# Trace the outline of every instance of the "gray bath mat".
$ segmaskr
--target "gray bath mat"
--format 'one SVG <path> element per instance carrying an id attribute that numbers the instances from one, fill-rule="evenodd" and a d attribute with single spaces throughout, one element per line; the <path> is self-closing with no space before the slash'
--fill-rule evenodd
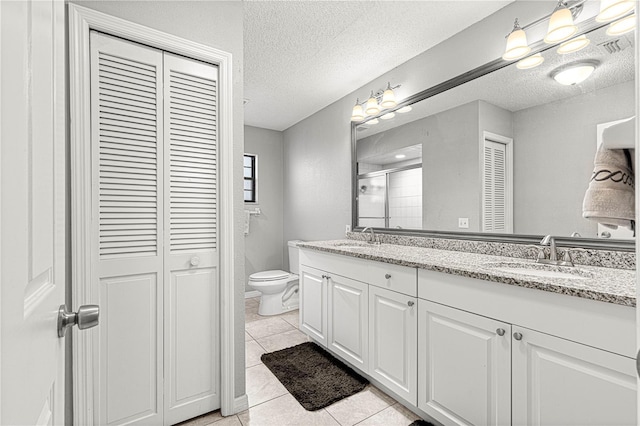
<path id="1" fill-rule="evenodd" d="M 330 405 L 344 398 L 359 392 L 366 387 L 368 381 L 316 344 L 311 342 L 307 342 L 296 346 L 273 352 L 263 354 L 260 359 L 274 374 L 285 387 L 307 411 L 315 411 Z"/>

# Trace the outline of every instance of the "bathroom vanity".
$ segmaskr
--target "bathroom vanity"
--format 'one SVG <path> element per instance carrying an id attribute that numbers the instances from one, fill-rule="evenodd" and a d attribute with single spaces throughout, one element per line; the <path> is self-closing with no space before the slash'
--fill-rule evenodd
<path id="1" fill-rule="evenodd" d="M 584 266 L 569 268 L 540 265 L 525 259 L 389 244 L 374 245 L 355 240 L 300 243 L 300 329 L 418 414 L 425 414 L 446 425 L 490 424 L 499 425 L 636 424 L 635 321 L 635 273 L 631 270 Z"/>

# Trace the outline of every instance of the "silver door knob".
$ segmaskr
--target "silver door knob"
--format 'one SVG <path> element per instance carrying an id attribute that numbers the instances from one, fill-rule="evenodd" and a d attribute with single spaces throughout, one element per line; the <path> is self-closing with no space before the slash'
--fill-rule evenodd
<path id="1" fill-rule="evenodd" d="M 75 325 L 81 330 L 91 328 L 99 324 L 99 305 L 84 305 L 79 308 L 77 312 L 68 312 L 66 309 L 66 305 L 61 305 L 58 314 L 57 328 L 59 337 L 64 337 L 67 329 Z"/>
<path id="2" fill-rule="evenodd" d="M 518 341 L 522 340 L 523 336 L 521 333 L 517 332 L 513 333 L 513 335 L 514 339 Z"/>
<path id="3" fill-rule="evenodd" d="M 498 328 L 496 331 L 496 333 L 500 336 L 504 336 L 505 334 L 505 330 L 502 328 Z"/>
<path id="4" fill-rule="evenodd" d="M 392 278 L 391 277 L 391 275 L 387 273 L 386 275 L 385 273 L 385 278 L 388 279 Z"/>
<path id="5" fill-rule="evenodd" d="M 193 256 L 190 260 L 190 265 L 196 267 L 194 266 L 198 266 L 200 262 L 200 258 L 197 256 Z"/>

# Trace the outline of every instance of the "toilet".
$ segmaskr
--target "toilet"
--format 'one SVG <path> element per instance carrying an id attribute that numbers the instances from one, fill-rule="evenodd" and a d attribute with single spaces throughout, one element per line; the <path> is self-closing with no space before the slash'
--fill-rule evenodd
<path id="1" fill-rule="evenodd" d="M 299 305 L 298 282 L 298 261 L 299 261 L 297 244 L 300 240 L 288 241 L 289 267 L 290 272 L 279 270 L 271 270 L 258 272 L 250 275 L 248 285 L 261 293 L 258 314 L 264 316 L 277 315 L 292 310 L 297 309 Z"/>

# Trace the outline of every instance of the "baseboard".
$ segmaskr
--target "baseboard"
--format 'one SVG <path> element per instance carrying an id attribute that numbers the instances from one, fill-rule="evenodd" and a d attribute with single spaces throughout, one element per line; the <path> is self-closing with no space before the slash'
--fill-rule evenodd
<path id="1" fill-rule="evenodd" d="M 234 413 L 237 414 L 248 409 L 249 407 L 248 402 L 248 398 L 247 394 L 242 395 L 242 396 L 235 398 L 234 403 Z"/>
<path id="2" fill-rule="evenodd" d="M 254 290 L 255 291 L 246 291 L 245 294 L 245 299 L 247 298 L 251 298 L 260 296 L 262 294 L 258 291 Z"/>

